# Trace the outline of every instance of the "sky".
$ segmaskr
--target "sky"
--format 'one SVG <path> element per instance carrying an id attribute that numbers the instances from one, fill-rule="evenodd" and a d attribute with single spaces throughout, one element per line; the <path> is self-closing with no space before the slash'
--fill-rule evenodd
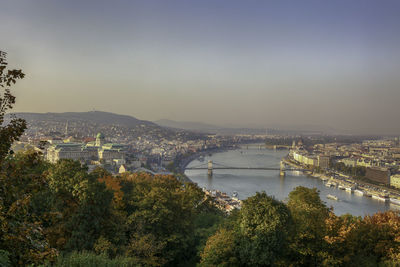
<path id="1" fill-rule="evenodd" d="M 197 121 L 225 126 L 258 127 L 290 127 L 319 126 L 344 132 L 367 134 L 400 134 L 400 12 L 400 1 L 394 0 L 369 1 L 251 0 L 242 1 L 230 0 L 173 1 L 165 0 L 122 1 L 79 0 L 2 0 L 0 4 L 0 49 L 7 52 L 10 67 L 21 68 L 27 75 L 13 89 L 18 101 L 13 112 L 57 112 L 98 110 L 130 115 L 147 120 L 170 119 L 180 121 Z"/>

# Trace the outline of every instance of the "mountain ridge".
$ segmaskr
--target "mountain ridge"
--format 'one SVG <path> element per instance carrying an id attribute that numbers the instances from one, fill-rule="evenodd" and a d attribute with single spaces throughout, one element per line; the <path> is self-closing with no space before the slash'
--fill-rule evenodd
<path id="1" fill-rule="evenodd" d="M 129 127 L 133 127 L 142 124 L 150 126 L 159 126 L 151 121 L 141 120 L 129 115 L 123 115 L 109 112 L 99 111 L 89 111 L 87 112 L 62 112 L 58 113 L 52 112 L 43 113 L 23 112 L 18 112 L 6 114 L 6 118 L 10 118 L 13 114 L 17 117 L 22 118 L 28 121 L 40 120 L 55 121 L 59 122 L 76 121 L 89 121 L 95 123 L 113 125 L 117 124 Z"/>

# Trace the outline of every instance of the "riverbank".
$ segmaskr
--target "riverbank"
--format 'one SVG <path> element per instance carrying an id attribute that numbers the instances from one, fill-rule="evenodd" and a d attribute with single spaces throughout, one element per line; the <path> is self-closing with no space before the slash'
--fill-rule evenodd
<path id="1" fill-rule="evenodd" d="M 400 207 L 400 194 L 396 192 L 390 191 L 381 187 L 374 186 L 374 185 L 357 181 L 346 175 L 336 172 L 334 174 L 328 175 L 325 173 L 317 173 L 310 171 L 303 171 L 304 174 L 312 177 L 320 179 L 325 182 L 326 187 L 336 187 L 340 189 L 350 193 L 354 193 L 358 195 L 375 199 L 379 201 L 386 202 L 393 204 Z M 282 160 L 284 163 L 296 168 L 304 168 L 304 166 L 297 164 L 286 157 L 282 158 Z"/>

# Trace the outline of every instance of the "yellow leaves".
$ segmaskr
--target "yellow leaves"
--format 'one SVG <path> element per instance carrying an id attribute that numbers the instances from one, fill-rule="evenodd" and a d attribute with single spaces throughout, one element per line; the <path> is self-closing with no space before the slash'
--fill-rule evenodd
<path id="1" fill-rule="evenodd" d="M 327 243 L 331 244 L 344 242 L 346 234 L 348 232 L 342 222 L 341 219 L 332 212 L 330 212 L 328 217 L 325 222 L 327 229 L 327 234 L 324 238 Z"/>

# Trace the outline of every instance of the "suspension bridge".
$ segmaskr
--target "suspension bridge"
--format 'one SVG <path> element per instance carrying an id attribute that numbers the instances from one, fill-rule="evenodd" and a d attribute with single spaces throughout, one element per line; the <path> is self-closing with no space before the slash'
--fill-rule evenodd
<path id="1" fill-rule="evenodd" d="M 280 167 L 262 167 L 240 166 L 228 166 L 209 160 L 208 163 L 205 163 L 195 166 L 186 167 L 186 170 L 207 170 L 209 175 L 212 175 L 213 171 L 216 170 L 275 170 L 280 171 L 280 176 L 285 176 L 285 172 L 288 171 L 304 171 L 305 169 L 298 168 L 285 164 L 285 162 L 281 161 L 280 163 Z"/>

